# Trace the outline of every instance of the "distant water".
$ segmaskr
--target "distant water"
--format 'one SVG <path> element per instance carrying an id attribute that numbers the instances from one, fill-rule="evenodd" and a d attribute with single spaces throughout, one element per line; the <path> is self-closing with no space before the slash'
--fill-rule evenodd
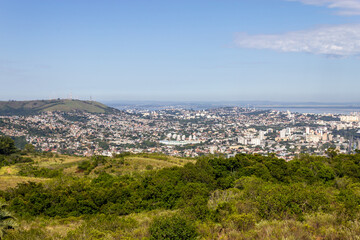
<path id="1" fill-rule="evenodd" d="M 328 107 L 323 108 L 319 107 L 311 107 L 313 108 L 307 107 L 303 107 L 305 108 L 299 107 L 276 107 L 270 108 L 266 107 L 262 107 L 258 109 L 261 109 L 270 110 L 287 111 L 299 113 L 303 113 L 322 114 L 349 114 L 355 112 L 360 112 L 360 107 L 348 108 L 344 108 L 338 107 L 340 108 Z"/>
<path id="2" fill-rule="evenodd" d="M 258 110 L 270 110 L 287 111 L 301 113 L 324 114 L 349 114 L 355 112 L 360 113 L 360 102 L 355 105 L 343 105 L 323 106 L 319 105 L 315 106 L 304 104 L 303 106 L 299 105 L 286 106 L 286 104 L 280 104 L 273 107 L 269 107 L 265 105 L 262 106 L 257 104 L 242 104 L 230 103 L 226 104 L 216 103 L 160 103 L 144 102 L 134 103 L 108 102 L 107 105 L 116 108 L 120 110 L 145 110 L 154 111 L 168 109 L 186 109 L 199 110 L 216 108 L 221 107 L 242 107 L 246 108 L 250 106 L 251 108 L 254 107 Z"/>

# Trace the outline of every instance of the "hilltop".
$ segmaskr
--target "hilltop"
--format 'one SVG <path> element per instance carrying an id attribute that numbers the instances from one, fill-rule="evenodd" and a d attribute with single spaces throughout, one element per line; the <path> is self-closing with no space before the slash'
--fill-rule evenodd
<path id="1" fill-rule="evenodd" d="M 42 100 L 20 101 L 0 101 L 0 115 L 20 115 L 33 114 L 41 112 L 50 111 L 62 111 L 66 112 L 73 111 L 80 111 L 94 113 L 108 113 L 113 112 L 118 110 L 107 106 L 101 103 L 93 101 L 89 101 L 66 99 L 53 99 L 51 100 Z"/>

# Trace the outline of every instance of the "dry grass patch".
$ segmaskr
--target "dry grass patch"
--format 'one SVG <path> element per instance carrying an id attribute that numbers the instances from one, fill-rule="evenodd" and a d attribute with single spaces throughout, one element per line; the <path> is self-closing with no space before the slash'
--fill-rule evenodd
<path id="1" fill-rule="evenodd" d="M 13 231 L 9 231 L 5 236 L 4 240 L 33 240 L 31 239 L 56 240 L 65 239 L 69 231 L 73 230 L 80 226 L 84 222 L 79 218 L 72 217 L 68 218 L 60 219 L 36 217 L 32 219 L 19 221 L 19 227 Z"/>
<path id="2" fill-rule="evenodd" d="M 109 216 L 102 214 L 94 216 L 89 219 L 85 220 L 81 225 L 74 230 L 70 231 L 66 239 L 86 240 L 91 239 L 115 240 L 126 239 L 149 239 L 149 232 L 148 230 L 154 218 L 158 216 L 166 216 L 173 213 L 173 211 L 155 210 L 154 211 L 134 214 L 131 214 L 127 216 Z"/>
<path id="3" fill-rule="evenodd" d="M 50 224 L 45 227 L 48 236 L 59 236 L 63 238 L 67 235 L 69 231 L 76 229 L 78 227 L 82 224 L 83 220 L 82 220 L 75 218 L 65 218 L 67 219 L 56 220 L 52 220 Z"/>
<path id="4" fill-rule="evenodd" d="M 16 175 L 19 171 L 19 169 L 15 166 L 5 166 L 1 168 L 0 169 L 0 175 Z"/>
<path id="5" fill-rule="evenodd" d="M 162 169 L 162 168 L 178 166 L 177 164 L 170 162 L 162 160 L 148 158 L 136 157 L 130 157 L 125 159 L 125 168 L 127 168 L 131 170 L 132 171 L 141 171 L 150 170 L 146 168 L 146 167 L 150 165 L 153 166 L 154 169 Z M 130 165 L 126 165 L 127 162 Z"/>
<path id="6" fill-rule="evenodd" d="M 70 164 L 79 162 L 88 159 L 85 157 L 72 156 L 62 155 L 57 155 L 59 156 L 51 157 L 39 156 L 33 157 L 33 159 L 38 166 L 41 167 L 54 167 L 64 165 L 68 165 Z"/>
<path id="7" fill-rule="evenodd" d="M 125 165 L 124 170 L 133 171 L 146 171 L 146 170 L 159 169 L 172 167 L 179 166 L 183 166 L 188 163 L 194 163 L 197 161 L 195 160 L 191 160 L 179 158 L 168 156 L 166 156 L 166 159 L 158 159 L 155 157 L 130 156 L 125 158 Z M 149 166 L 153 167 L 150 169 Z"/>
<path id="8" fill-rule="evenodd" d="M 38 183 L 40 182 L 44 182 L 49 181 L 49 179 L 43 178 L 28 177 L 18 176 L 0 176 L 0 190 L 5 190 L 8 188 L 12 188 L 17 186 L 17 184 L 22 183 L 29 182 L 29 181 Z"/>
<path id="9" fill-rule="evenodd" d="M 127 156 L 124 158 L 109 158 L 106 163 L 107 164 L 101 165 L 101 164 L 92 170 L 91 174 L 89 175 L 93 177 L 98 175 L 97 174 L 104 171 L 110 174 L 120 175 L 137 174 L 141 174 L 147 171 L 152 170 L 157 170 L 165 168 L 176 167 L 180 167 L 190 162 L 195 162 L 195 160 L 191 160 L 183 159 L 172 157 L 165 156 L 164 159 L 162 156 L 158 158 L 155 156 Z M 81 174 L 74 168 L 64 169 L 64 172 L 69 174 L 76 173 L 79 177 Z"/>

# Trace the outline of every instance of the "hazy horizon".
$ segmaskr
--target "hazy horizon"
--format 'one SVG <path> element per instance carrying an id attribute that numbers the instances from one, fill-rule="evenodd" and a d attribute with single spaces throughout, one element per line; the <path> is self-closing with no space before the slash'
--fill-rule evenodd
<path id="1" fill-rule="evenodd" d="M 227 100 L 212 100 L 214 101 L 208 100 L 120 100 L 122 99 L 114 100 L 91 99 L 71 98 L 35 98 L 33 99 L 0 99 L 0 101 L 4 102 L 11 101 L 31 101 L 54 100 L 72 100 L 91 101 L 95 101 L 108 104 L 242 104 L 265 105 L 316 105 L 316 104 L 323 105 L 338 105 L 342 106 L 351 105 L 356 105 L 360 104 L 360 101 L 356 102 L 346 102 L 314 101 L 306 101 L 308 102 L 300 101 L 282 101 L 260 100 L 235 100 L 231 101 Z"/>

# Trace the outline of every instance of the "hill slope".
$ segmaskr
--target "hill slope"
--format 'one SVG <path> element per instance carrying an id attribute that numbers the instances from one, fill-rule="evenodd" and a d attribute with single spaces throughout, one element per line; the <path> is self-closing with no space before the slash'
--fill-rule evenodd
<path id="1" fill-rule="evenodd" d="M 0 101 L 0 115 L 18 115 L 31 114 L 48 111 L 66 111 L 64 112 L 73 111 L 81 111 L 93 113 L 108 113 L 113 112 L 118 110 L 107 106 L 101 103 L 93 101 L 72 100 L 64 99 L 54 99 L 52 100 L 44 100 L 22 101 Z"/>

